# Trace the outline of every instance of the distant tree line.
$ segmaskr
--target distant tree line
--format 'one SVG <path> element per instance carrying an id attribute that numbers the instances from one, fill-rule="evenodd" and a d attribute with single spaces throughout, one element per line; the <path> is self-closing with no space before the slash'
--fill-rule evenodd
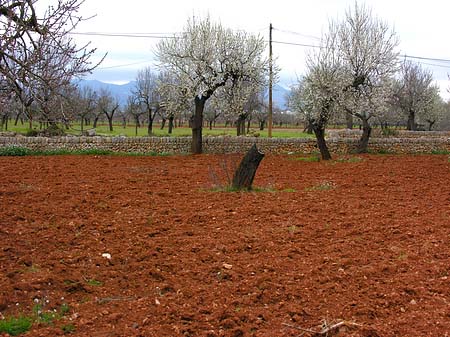
<path id="1" fill-rule="evenodd" d="M 88 87 L 77 86 L 75 79 L 88 73 L 98 66 L 90 61 L 95 51 L 87 45 L 78 47 L 69 35 L 82 19 L 77 13 L 84 0 L 63 0 L 44 11 L 36 9 L 40 1 L 7 0 L 0 3 L 0 128 L 6 130 L 11 119 L 15 124 L 26 121 L 31 129 L 36 121 L 44 128 L 62 125 L 68 128 L 75 122 L 80 123 L 80 132 L 97 127 L 99 121 L 107 122 L 111 131 L 118 120 L 122 125 L 133 124 L 137 134 L 138 128 L 146 126 L 148 136 L 153 134 L 155 121 L 171 133 L 174 127 L 184 124 L 192 128 L 192 153 L 202 153 L 202 131 L 204 127 L 212 128 L 219 122 L 236 128 L 237 136 L 250 132 L 250 123 L 254 123 L 263 131 L 268 117 L 266 90 L 268 82 L 268 60 L 265 56 L 267 46 L 262 37 L 226 28 L 207 17 L 203 19 L 194 18 L 188 20 L 181 34 L 160 41 L 155 52 L 160 65 L 156 68 L 143 68 L 137 74 L 135 88 L 124 106 L 106 88 L 95 91 Z M 305 130 L 316 135 L 319 148 L 324 159 L 330 158 L 325 139 L 325 131 L 330 124 L 361 128 L 363 132 L 357 150 L 365 153 L 374 125 L 380 126 L 384 132 L 389 133 L 392 127 L 403 127 L 409 130 L 429 130 L 449 122 L 450 104 L 442 100 L 431 73 L 412 61 L 399 62 L 398 40 L 394 31 L 367 8 L 356 4 L 347 11 L 343 21 L 331 21 L 322 39 L 321 48 L 310 51 L 307 60 L 307 71 L 292 88 L 288 98 L 290 113 L 274 110 L 274 123 L 279 124 L 304 125 Z"/>

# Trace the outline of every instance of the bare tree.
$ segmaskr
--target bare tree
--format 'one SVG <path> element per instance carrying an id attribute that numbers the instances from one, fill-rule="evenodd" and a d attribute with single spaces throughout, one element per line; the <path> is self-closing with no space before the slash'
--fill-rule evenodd
<path id="1" fill-rule="evenodd" d="M 426 130 L 431 131 L 435 126 L 449 118 L 448 111 L 448 101 L 446 104 L 442 99 L 439 94 L 439 88 L 435 85 L 431 86 L 432 92 L 432 96 L 430 99 L 430 106 L 426 109 L 421 112 L 418 116 L 418 124 Z"/>
<path id="2" fill-rule="evenodd" d="M 158 90 L 158 74 L 152 71 L 150 66 L 139 71 L 136 78 L 136 84 L 134 92 L 134 95 L 144 111 L 146 111 L 148 124 L 148 136 L 152 135 L 153 129 L 153 123 L 156 116 L 160 108 L 161 99 Z"/>
<path id="3" fill-rule="evenodd" d="M 97 99 L 97 103 L 95 108 L 91 115 L 92 115 L 93 120 L 93 124 L 92 126 L 94 129 L 97 128 L 98 123 L 101 118 L 102 115 L 104 114 L 101 108 L 100 109 L 98 98 Z"/>
<path id="4" fill-rule="evenodd" d="M 97 93 L 93 89 L 89 87 L 84 87 L 80 89 L 78 87 L 78 94 L 74 103 L 76 107 L 76 116 L 80 119 L 81 127 L 81 133 L 85 132 L 84 131 L 84 125 L 88 117 L 94 112 L 97 107 L 98 101 Z"/>
<path id="5" fill-rule="evenodd" d="M 61 0 L 45 9 L 43 1 L 35 0 L 2 0 L 0 4 L 0 74 L 7 83 L 7 88 L 29 109 L 33 100 L 37 100 L 43 111 L 51 117 L 46 109 L 54 102 L 53 96 L 61 95 L 61 85 L 65 85 L 73 76 L 80 76 L 93 70 L 98 64 L 92 64 L 90 60 L 96 50 L 86 45 L 79 47 L 75 44 L 70 34 L 83 19 L 77 14 L 84 0 Z M 37 94 L 34 89 L 39 90 Z"/>
<path id="6" fill-rule="evenodd" d="M 194 99 L 195 109 L 192 121 L 192 153 L 202 153 L 202 139 L 203 113 L 206 102 L 213 95 L 216 90 L 230 82 L 242 81 L 257 82 L 261 78 L 261 74 L 267 70 L 268 61 L 262 56 L 265 50 L 265 43 L 262 37 L 253 36 L 241 31 L 234 31 L 224 28 L 220 23 L 214 23 L 208 18 L 201 20 L 189 20 L 182 34 L 171 39 L 164 39 L 157 46 L 157 56 L 161 64 L 162 68 L 174 74 L 184 86 L 189 89 L 189 95 Z"/>
<path id="7" fill-rule="evenodd" d="M 395 82 L 393 97 L 394 103 L 407 118 L 407 130 L 417 130 L 417 119 L 421 116 L 423 120 L 428 114 L 429 116 L 436 107 L 435 103 L 438 96 L 438 88 L 433 83 L 433 76 L 431 72 L 422 68 L 419 64 L 408 61 L 404 61 L 401 67 L 400 78 Z"/>
<path id="8" fill-rule="evenodd" d="M 102 88 L 99 93 L 98 102 L 98 106 L 101 112 L 105 113 L 104 114 L 107 118 L 109 126 L 109 130 L 113 132 L 113 122 L 114 114 L 118 111 L 119 107 L 119 103 L 117 99 L 112 96 L 111 92 L 110 92 L 106 89 Z"/>
<path id="9" fill-rule="evenodd" d="M 135 136 L 139 135 L 138 134 L 138 128 L 141 126 L 140 117 L 146 113 L 138 102 L 136 97 L 132 95 L 130 95 L 127 100 L 127 104 L 125 108 L 126 113 L 132 116 L 135 123 Z"/>
<path id="10" fill-rule="evenodd" d="M 440 110 L 440 114 L 438 120 L 435 122 L 439 124 L 439 128 L 442 130 L 450 130 L 450 100 L 447 101 L 442 103 Z"/>

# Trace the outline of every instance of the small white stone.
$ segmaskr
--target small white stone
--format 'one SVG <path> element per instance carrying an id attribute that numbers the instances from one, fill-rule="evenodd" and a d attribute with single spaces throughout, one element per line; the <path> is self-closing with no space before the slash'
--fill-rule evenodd
<path id="1" fill-rule="evenodd" d="M 230 270 L 234 267 L 232 265 L 227 263 L 223 263 L 223 268 L 228 269 L 226 270 Z"/>
<path id="2" fill-rule="evenodd" d="M 102 256 L 103 257 L 107 259 L 111 259 L 111 254 L 107 253 L 103 253 Z"/>

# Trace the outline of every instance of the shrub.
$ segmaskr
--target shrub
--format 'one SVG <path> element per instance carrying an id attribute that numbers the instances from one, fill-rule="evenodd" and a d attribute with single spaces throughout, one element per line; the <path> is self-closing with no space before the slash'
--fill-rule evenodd
<path id="1" fill-rule="evenodd" d="M 66 324 L 68 325 L 63 325 L 61 328 L 64 334 L 70 334 L 74 332 L 75 332 L 76 329 L 74 325 L 72 324 Z"/>
<path id="2" fill-rule="evenodd" d="M 0 333 L 6 333 L 12 336 L 16 336 L 26 332 L 31 328 L 32 324 L 32 320 L 27 317 L 21 316 L 17 318 L 12 317 L 4 320 L 0 320 Z"/>
<path id="3" fill-rule="evenodd" d="M 32 152 L 30 149 L 22 147 L 16 146 L 7 146 L 9 147 L 0 148 L 0 156 L 24 156 L 32 154 Z"/>
<path id="4" fill-rule="evenodd" d="M 28 129 L 25 134 L 28 137 L 35 137 L 39 135 L 39 131 L 34 129 Z"/>
<path id="5" fill-rule="evenodd" d="M 50 124 L 47 129 L 43 130 L 44 131 L 39 132 L 39 135 L 48 137 L 63 136 L 65 135 L 65 131 L 61 128 L 60 128 L 55 124 Z"/>
<path id="6" fill-rule="evenodd" d="M 390 128 L 382 128 L 382 135 L 386 137 L 395 137 L 399 135 L 399 134 L 398 130 Z"/>

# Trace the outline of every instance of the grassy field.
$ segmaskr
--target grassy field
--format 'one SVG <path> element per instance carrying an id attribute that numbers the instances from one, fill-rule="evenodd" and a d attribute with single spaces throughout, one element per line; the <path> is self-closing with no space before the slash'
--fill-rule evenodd
<path id="1" fill-rule="evenodd" d="M 129 137 L 135 137 L 135 129 L 134 125 L 130 125 L 125 128 L 121 125 L 114 125 L 112 133 L 107 124 L 99 124 L 96 129 L 96 134 L 106 136 L 118 136 L 123 135 Z M 272 134 L 274 138 L 310 138 L 314 136 L 302 132 L 302 129 L 288 128 L 274 128 Z M 165 137 L 169 136 L 174 137 L 191 136 L 191 129 L 187 127 L 180 127 L 174 128 L 172 134 L 168 134 L 168 128 L 160 129 L 160 125 L 156 124 L 153 128 L 153 135 L 156 136 Z M 236 135 L 236 128 L 219 126 L 212 129 L 204 128 L 202 133 L 206 136 L 211 136 Z M 8 127 L 8 131 L 13 131 L 18 133 L 25 134 L 29 131 L 29 125 L 27 124 L 14 126 L 11 122 Z M 79 135 L 81 134 L 81 128 L 79 124 L 72 124 L 70 129 L 64 131 L 68 134 Z M 250 134 L 262 137 L 268 137 L 267 129 L 261 131 L 255 127 L 250 129 Z M 137 136 L 148 136 L 147 127 L 138 128 Z M 38 123 L 34 127 L 35 130 L 39 130 Z M 92 127 L 88 126 L 83 128 L 86 130 Z"/>

